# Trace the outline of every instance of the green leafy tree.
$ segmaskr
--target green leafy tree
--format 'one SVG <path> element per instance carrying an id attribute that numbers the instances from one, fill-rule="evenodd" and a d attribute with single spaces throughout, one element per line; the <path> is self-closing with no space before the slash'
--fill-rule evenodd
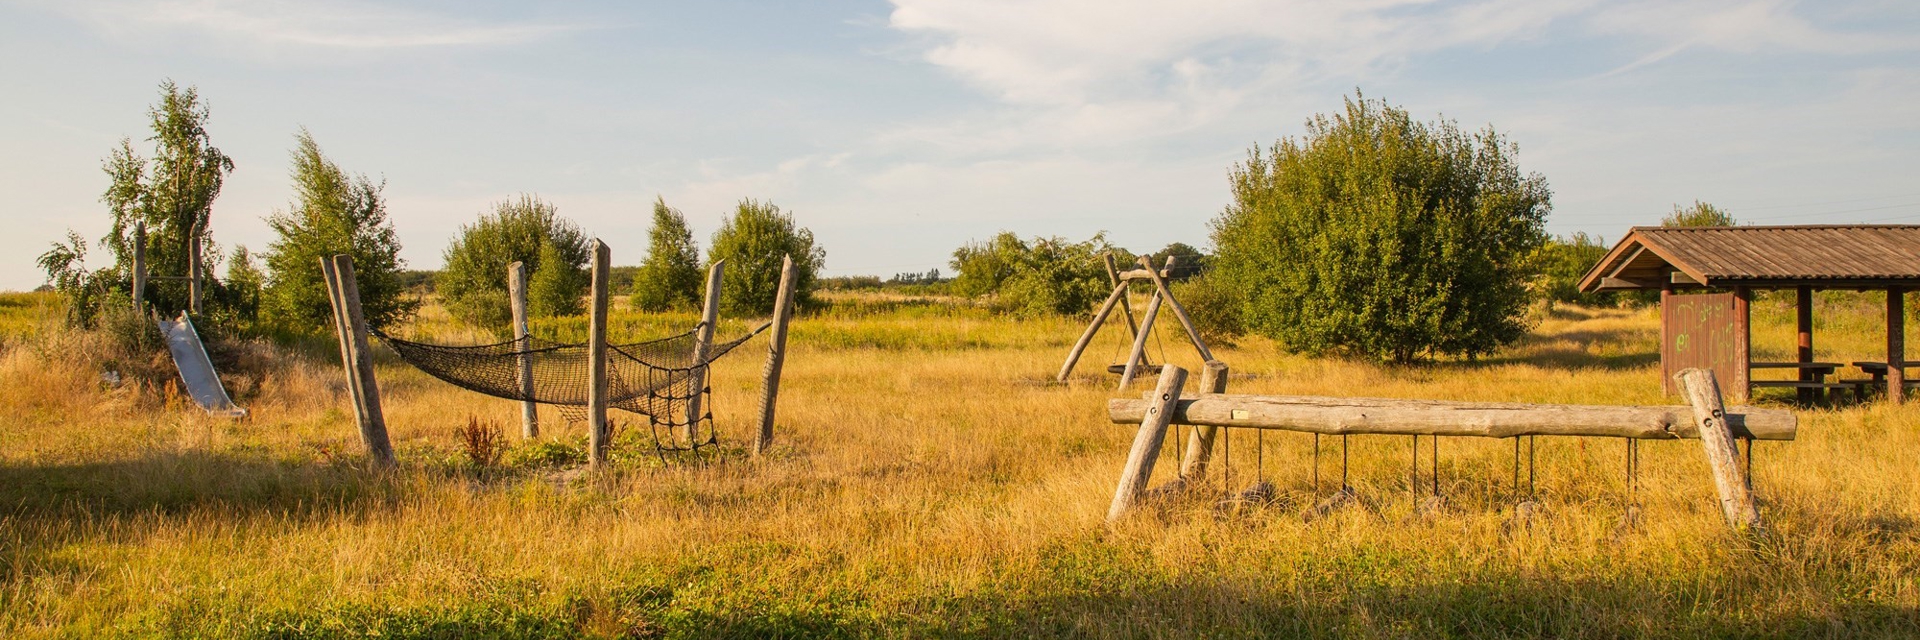
<path id="1" fill-rule="evenodd" d="M 1028 245 L 1012 232 L 1003 231 L 984 242 L 970 242 L 955 250 L 950 265 L 958 273 L 950 285 L 952 290 L 957 296 L 976 297 L 997 293 L 1007 279 L 1011 278 L 1030 250 Z"/>
<path id="2" fill-rule="evenodd" d="M 1590 236 L 1581 231 L 1570 236 L 1551 238 L 1540 249 L 1536 258 L 1536 267 L 1539 273 L 1536 282 L 1537 293 L 1544 299 L 1555 302 L 1566 302 L 1591 305 L 1612 304 L 1618 300 L 1615 292 L 1582 293 L 1578 289 L 1579 280 L 1608 252 L 1602 239 Z"/>
<path id="3" fill-rule="evenodd" d="M 542 244 L 538 258 L 535 262 L 539 266 L 530 274 L 528 286 L 528 314 L 534 317 L 548 317 L 578 315 L 584 311 L 583 295 L 591 287 L 591 273 L 568 261 L 564 251 L 558 244 L 551 241 Z"/>
<path id="4" fill-rule="evenodd" d="M 316 332 L 329 330 L 332 310 L 319 262 L 337 254 L 351 255 L 364 314 L 370 326 L 383 327 L 403 320 L 414 312 L 418 303 L 404 295 L 404 261 L 398 256 L 401 247 L 381 193 L 385 185 L 372 183 L 365 175 L 351 176 L 326 157 L 307 130 L 302 129 L 296 136 L 290 173 L 296 198 L 287 212 L 275 212 L 266 219 L 277 235 L 263 258 L 269 272 L 261 299 L 263 320 L 270 325 L 295 332 Z"/>
<path id="5" fill-rule="evenodd" d="M 556 287 L 545 293 L 550 304 L 541 310 L 551 312 L 568 308 L 553 301 L 569 298 L 576 300 L 586 294 L 590 276 L 584 273 L 589 257 L 589 241 L 574 223 L 558 216 L 557 207 L 525 194 L 518 199 L 497 204 L 492 213 L 483 215 L 472 225 L 463 226 L 443 254 L 446 267 L 437 275 L 436 288 L 453 316 L 472 325 L 498 330 L 506 328 L 512 315 L 506 286 L 506 266 L 516 261 L 525 262 L 531 274 L 539 274 L 542 269 L 573 272 L 573 277 L 546 276 Z M 546 256 L 559 258 L 550 265 L 542 261 L 543 248 L 550 244 L 554 250 Z M 529 310 L 534 316 L 532 286 L 529 282 Z"/>
<path id="6" fill-rule="evenodd" d="M 775 302 L 784 256 L 791 256 L 795 266 L 795 304 L 800 307 L 810 303 L 818 271 L 824 267 L 825 250 L 816 246 L 812 231 L 797 226 L 791 214 L 782 211 L 772 203 L 743 199 L 732 216 L 726 219 L 712 237 L 709 250 L 708 265 L 725 258 L 727 265 L 720 292 L 722 309 L 730 314 L 757 315 L 771 313 Z"/>
<path id="7" fill-rule="evenodd" d="M 1708 203 L 1697 200 L 1692 205 L 1684 207 L 1676 204 L 1672 212 L 1661 221 L 1661 226 L 1673 227 L 1735 226 L 1737 222 L 1729 213 Z"/>
<path id="8" fill-rule="evenodd" d="M 211 275 L 221 256 L 211 241 L 211 207 L 234 163 L 212 144 L 206 126 L 210 112 L 193 87 L 182 88 L 168 80 L 160 85 L 160 98 L 149 110 L 154 156 L 149 160 L 135 151 L 130 139 L 123 138 L 102 166 L 111 183 L 101 198 L 111 217 L 110 232 L 99 241 L 114 264 L 89 271 L 83 266 L 84 252 L 74 252 L 71 243 L 57 243 L 41 260 L 50 281 L 67 293 L 75 308 L 74 320 L 87 324 L 99 303 L 124 296 L 131 290 L 131 266 L 137 225 L 144 223 L 146 230 L 146 268 L 150 275 L 187 276 L 191 241 L 197 237 L 202 241 L 201 269 L 206 276 L 207 302 L 218 303 L 220 283 Z M 171 313 L 188 307 L 188 287 L 155 283 L 147 288 L 146 299 L 159 314 Z"/>
<path id="9" fill-rule="evenodd" d="M 1415 122 L 1404 109 L 1356 96 L 1346 101 L 1344 113 L 1310 119 L 1304 138 L 1281 140 L 1264 152 L 1257 147 L 1231 171 L 1233 202 L 1213 224 L 1214 273 L 1244 301 L 1242 318 L 1250 329 L 1272 336 L 1296 352 L 1336 352 L 1403 363 L 1441 355 L 1479 356 L 1517 339 L 1524 334 L 1531 254 L 1546 240 L 1542 227 L 1550 208 L 1550 193 L 1543 176 L 1522 173 L 1514 160 L 1517 148 L 1491 128 L 1469 135 L 1451 121 Z"/>
<path id="10" fill-rule="evenodd" d="M 258 319 L 266 277 L 257 264 L 253 254 L 243 245 L 237 246 L 226 262 L 227 268 L 221 293 L 224 298 L 222 307 L 232 311 L 234 323 L 249 331 Z"/>
<path id="11" fill-rule="evenodd" d="M 1111 288 L 1104 266 L 1103 254 L 1116 251 L 1101 233 L 1084 242 L 1072 242 L 1060 237 L 1037 237 L 1027 241 L 1010 232 L 1002 232 L 988 241 L 968 243 L 955 251 L 951 266 L 959 272 L 951 285 L 955 294 L 973 297 L 992 295 L 994 306 L 1006 312 L 1024 316 L 1063 315 L 1087 313 L 1092 305 L 1105 297 Z M 1130 264 L 1122 261 L 1118 266 L 1124 270 Z"/>
<path id="12" fill-rule="evenodd" d="M 663 199 L 657 198 L 653 208 L 653 224 L 649 234 L 649 247 L 647 256 L 634 277 L 631 301 L 636 308 L 646 311 L 659 311 L 697 309 L 700 305 L 703 282 L 698 250 L 684 216 L 679 210 L 668 207 Z"/>

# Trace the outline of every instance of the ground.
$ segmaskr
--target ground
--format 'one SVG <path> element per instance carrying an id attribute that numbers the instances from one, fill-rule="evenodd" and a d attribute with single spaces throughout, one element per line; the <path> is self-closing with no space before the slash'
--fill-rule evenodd
<path id="1" fill-rule="evenodd" d="M 454 389 L 383 355 L 377 371 L 401 468 L 370 469 L 355 431 L 331 337 L 283 345 L 227 343 L 216 356 L 248 420 L 208 419 L 168 389 L 164 365 L 115 351 L 107 337 L 64 330 L 47 295 L 6 295 L 0 394 L 0 636 L 380 637 L 1049 636 L 1630 637 L 1920 636 L 1920 409 L 1879 404 L 1796 408 L 1777 395 L 1761 401 L 1799 414 L 1799 440 L 1759 445 L 1754 478 L 1768 529 L 1750 536 L 1726 529 L 1697 441 L 1646 442 L 1638 491 L 1626 490 L 1622 440 L 1539 438 L 1534 490 L 1514 486 L 1512 441 L 1445 438 L 1439 446 L 1441 505 L 1425 509 L 1409 490 L 1409 439 L 1353 436 L 1348 480 L 1362 500 L 1323 519 L 1304 517 L 1339 481 L 1341 441 L 1323 438 L 1316 494 L 1311 436 L 1233 432 L 1230 465 L 1218 465 L 1207 489 L 1108 525 L 1104 518 L 1134 429 L 1105 419 L 1106 399 L 1138 394 L 1151 380 L 1120 393 L 1102 367 L 1119 354 L 1119 325 L 1101 334 L 1070 385 L 1050 384 L 1080 320 L 1008 320 L 958 301 L 845 294 L 795 321 L 774 450 L 756 459 L 742 449 L 757 406 L 764 342 L 750 342 L 716 368 L 715 407 L 723 447 L 696 455 L 656 455 L 643 423 L 623 419 L 612 471 L 584 474 L 573 465 L 583 430 L 544 410 L 541 442 L 519 441 L 516 404 Z M 1486 360 L 1399 367 L 1284 354 L 1260 337 L 1215 350 L 1233 369 L 1231 392 L 1608 404 L 1662 404 L 1651 309 L 1538 309 L 1527 340 Z M 1874 299 L 1849 293 L 1823 298 L 1820 359 L 1848 361 L 1881 354 Z M 1785 303 L 1765 297 L 1756 306 L 1756 345 L 1762 357 L 1785 357 L 1792 335 Z M 457 432 L 471 421 L 499 426 L 513 447 L 494 465 L 475 464 Z M 1263 477 L 1280 488 L 1275 503 L 1225 512 L 1214 505 L 1228 470 L 1235 489 Z M 652 337 L 691 326 L 692 317 L 629 315 L 615 325 L 615 340 Z M 484 340 L 430 309 L 405 333 L 453 342 Z M 1153 353 L 1197 371 L 1199 361 L 1178 334 L 1164 332 Z M 546 322 L 538 330 L 561 338 L 579 333 L 579 321 Z M 1542 506 L 1528 519 L 1513 506 L 1530 495 Z"/>

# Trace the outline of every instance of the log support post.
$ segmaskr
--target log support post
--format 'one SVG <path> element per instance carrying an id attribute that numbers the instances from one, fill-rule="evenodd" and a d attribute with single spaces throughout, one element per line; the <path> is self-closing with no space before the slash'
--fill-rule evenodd
<path id="1" fill-rule="evenodd" d="M 1896 286 L 1889 286 L 1886 297 L 1887 339 L 1887 399 L 1894 404 L 1902 404 L 1904 400 L 1905 365 L 1904 358 L 1904 288 Z"/>
<path id="2" fill-rule="evenodd" d="M 1118 390 L 1124 391 L 1138 373 L 1145 359 L 1146 344 L 1152 333 L 1152 328 L 1165 298 L 1163 294 L 1156 290 L 1151 296 L 1130 350 L 1129 356 L 1118 384 Z"/>
<path id="3" fill-rule="evenodd" d="M 1119 481 L 1107 518 L 1109 522 L 1116 521 L 1130 509 L 1144 493 L 1165 438 L 1175 405 L 1188 374 L 1184 369 L 1167 363 L 1162 368 L 1154 395 L 1141 422 Z"/>
<path id="4" fill-rule="evenodd" d="M 794 266 L 790 254 L 783 259 L 782 272 L 773 315 L 768 357 L 763 374 L 763 385 L 760 409 L 760 421 L 752 449 L 755 456 L 764 453 L 772 444 L 780 382 L 786 350 L 788 327 L 792 313 L 794 289 Z"/>
<path id="5" fill-rule="evenodd" d="M 527 308 L 527 295 L 528 273 L 524 262 L 516 261 L 507 266 L 508 286 L 511 308 L 513 337 L 520 342 L 519 348 L 523 353 L 517 359 L 517 381 L 521 395 L 525 398 L 521 404 L 521 415 L 524 438 L 533 439 L 539 437 L 539 430 L 536 404 L 532 399 L 534 388 L 531 359 L 524 352 L 529 346 L 530 329 Z"/>
<path id="6" fill-rule="evenodd" d="M 376 465 L 390 468 L 396 464 L 386 425 L 368 342 L 368 335 L 351 257 L 344 254 L 333 256 L 330 263 L 322 258 L 323 274 L 328 282 L 349 390 L 353 401 L 362 439 Z"/>
<path id="7" fill-rule="evenodd" d="M 1128 339 L 1131 340 L 1138 335 L 1139 331 L 1131 310 L 1128 280 L 1119 276 L 1113 256 L 1110 251 L 1103 256 L 1105 265 L 1112 285 L 1122 290 L 1119 301 L 1120 308 L 1123 313 L 1128 329 Z"/>
<path id="8" fill-rule="evenodd" d="M 1065 383 L 1080 358 L 1117 303 L 1124 304 L 1128 289 L 1124 282 L 1115 285 L 1114 289 L 1096 313 L 1094 317 L 1073 347 L 1056 377 L 1056 381 Z M 1132 319 L 1129 314 L 1128 321 L 1130 329 L 1132 328 Z M 1133 331 L 1137 335 L 1137 330 Z"/>
<path id="9" fill-rule="evenodd" d="M 608 422 L 608 350 L 607 345 L 609 270 L 610 250 L 604 242 L 594 239 L 591 249 L 591 269 L 590 318 L 588 348 L 588 397 L 589 463 L 592 468 L 604 468 L 607 458 L 610 432 Z"/>
<path id="10" fill-rule="evenodd" d="M 1219 427 L 1210 425 L 1201 425 L 1192 430 L 1181 467 L 1181 478 L 1196 479 L 1204 477 L 1211 460 L 1211 450 L 1216 439 Z M 1201 394 L 1222 394 L 1226 392 L 1229 371 L 1226 364 L 1217 360 L 1205 362 L 1199 385 Z"/>
<path id="11" fill-rule="evenodd" d="M 1700 439 L 1710 465 L 1723 513 L 1729 525 L 1737 531 L 1757 531 L 1762 524 L 1748 481 L 1750 470 L 1746 469 L 1740 456 L 1733 432 L 1728 425 L 1725 409 L 1718 384 L 1711 370 L 1693 368 L 1681 371 L 1677 377 L 1683 392 L 1691 404 Z"/>
<path id="12" fill-rule="evenodd" d="M 1160 297 L 1164 298 L 1172 309 L 1176 318 L 1180 321 L 1190 340 L 1205 362 L 1216 360 L 1188 315 L 1178 301 L 1172 295 L 1170 288 L 1161 271 L 1154 269 L 1149 259 L 1144 256 L 1139 260 L 1153 282 Z M 1165 272 L 1171 273 L 1175 265 L 1175 256 L 1168 256 L 1163 266 Z"/>
<path id="13" fill-rule="evenodd" d="M 147 276 L 145 258 L 146 236 L 144 222 L 140 222 L 135 225 L 133 254 L 131 268 L 131 301 L 136 315 L 142 315 L 143 305 Z"/>
<path id="14" fill-rule="evenodd" d="M 718 317 L 721 287 L 726 260 L 722 259 L 710 266 L 706 284 L 701 323 L 696 327 L 693 360 L 696 365 L 689 378 L 689 397 L 686 402 L 686 410 L 684 436 L 690 445 L 697 441 L 699 423 L 702 413 L 703 390 L 708 383 L 708 369 L 697 365 L 704 362 L 709 355 Z"/>

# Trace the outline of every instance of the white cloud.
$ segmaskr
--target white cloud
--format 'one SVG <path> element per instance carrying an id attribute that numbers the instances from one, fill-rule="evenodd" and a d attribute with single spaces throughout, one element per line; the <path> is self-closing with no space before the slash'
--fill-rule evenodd
<path id="1" fill-rule="evenodd" d="M 228 41 L 274 46 L 300 46 L 358 50 L 455 46 L 479 46 L 523 43 L 571 29 L 561 25 L 487 24 L 361 2 L 304 2 L 284 0 L 175 0 L 148 2 L 112 1 L 62 2 L 51 6 L 110 33 L 137 34 L 159 31 L 183 31 Z"/>

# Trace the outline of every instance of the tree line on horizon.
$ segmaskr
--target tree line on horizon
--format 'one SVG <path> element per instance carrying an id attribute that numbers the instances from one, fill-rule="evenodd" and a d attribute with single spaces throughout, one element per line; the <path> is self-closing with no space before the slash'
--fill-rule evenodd
<path id="1" fill-rule="evenodd" d="M 1645 296 L 1580 293 L 1576 280 L 1607 251 L 1602 239 L 1581 233 L 1556 238 L 1543 231 L 1552 196 L 1543 176 L 1519 170 L 1516 146 L 1491 127 L 1469 133 L 1450 120 L 1417 121 L 1405 109 L 1355 94 L 1340 112 L 1311 118 L 1303 135 L 1253 149 L 1229 171 L 1232 203 L 1210 223 L 1211 254 L 1176 241 L 1149 256 L 1156 265 L 1179 255 L 1174 291 L 1206 332 L 1222 339 L 1251 332 L 1272 337 L 1289 350 L 1405 362 L 1452 356 L 1475 358 L 1514 341 L 1527 329 L 1525 308 L 1538 301 L 1607 304 L 1635 303 Z M 209 112 L 194 88 L 167 81 L 149 112 L 154 152 L 145 158 L 124 138 L 103 163 L 110 231 L 96 243 L 113 263 L 88 271 L 85 260 L 90 243 L 73 232 L 38 258 L 51 286 L 66 295 L 73 323 L 127 322 L 130 279 L 135 227 L 144 223 L 148 271 L 158 276 L 187 273 L 191 240 L 199 237 L 207 283 L 205 322 L 219 330 L 306 335 L 327 330 L 332 312 L 317 265 L 322 256 L 352 255 L 368 321 L 377 328 L 405 321 L 421 302 L 408 291 L 430 284 L 454 318 L 475 326 L 502 331 L 509 321 L 505 268 L 514 261 L 527 264 L 529 312 L 536 317 L 579 314 L 588 285 L 589 236 L 550 203 L 527 193 L 499 202 L 453 234 L 438 271 L 407 271 L 383 193 L 386 183 L 348 172 L 326 157 L 309 130 L 297 131 L 289 176 L 294 195 L 288 208 L 265 216 L 276 237 L 262 253 L 212 243 L 211 205 L 235 162 L 212 145 L 206 129 Z M 713 234 L 703 257 L 682 212 L 656 197 L 645 257 L 639 265 L 620 269 L 632 308 L 652 312 L 697 310 L 708 267 L 723 259 L 729 264 L 719 297 L 727 314 L 754 315 L 770 311 L 784 255 L 795 258 L 799 304 L 807 306 L 818 288 L 914 287 L 916 291 L 978 299 L 1006 314 L 1028 317 L 1087 314 L 1111 288 L 1103 261 L 1111 255 L 1121 271 L 1135 267 L 1135 254 L 1108 241 L 1103 231 L 1081 242 L 1055 236 L 1023 238 L 1009 231 L 962 245 L 951 253 L 951 271 L 821 279 L 826 254 L 809 231 L 773 203 L 743 198 Z M 1729 213 L 1698 201 L 1674 208 L 1664 225 L 1735 225 Z M 148 286 L 146 302 L 162 314 L 186 308 L 185 287 L 170 281 Z"/>

